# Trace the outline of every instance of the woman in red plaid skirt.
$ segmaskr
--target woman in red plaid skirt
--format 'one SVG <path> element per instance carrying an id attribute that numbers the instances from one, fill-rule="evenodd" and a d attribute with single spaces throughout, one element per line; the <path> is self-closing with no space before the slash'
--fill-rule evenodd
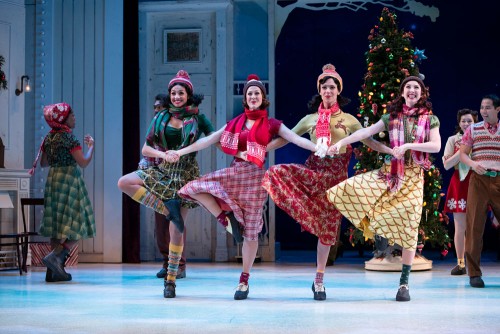
<path id="1" fill-rule="evenodd" d="M 313 142 L 317 143 L 318 150 L 315 154 L 311 154 L 304 164 L 281 164 L 270 167 L 264 177 L 263 185 L 277 206 L 283 210 L 300 224 L 302 229 L 318 237 L 317 248 L 317 266 L 315 279 L 312 287 L 314 300 L 326 300 L 326 294 L 323 279 L 330 249 L 338 240 L 342 216 L 340 212 L 327 201 L 326 190 L 348 178 L 347 171 L 352 152 L 351 146 L 344 147 L 338 156 L 330 157 L 324 157 L 329 142 L 335 143 L 339 140 L 362 128 L 358 120 L 353 116 L 342 111 L 341 107 L 349 103 L 349 99 L 340 95 L 343 87 L 341 77 L 332 64 L 325 64 L 317 80 L 317 86 L 318 94 L 313 97 L 308 106 L 310 113 L 301 119 L 292 131 L 301 136 L 307 132 Z M 377 145 L 378 150 L 383 150 L 385 146 L 373 140 L 369 139 L 364 141 L 373 148 Z M 269 145 L 268 150 L 285 143 L 283 139 L 278 138 Z"/>
<path id="2" fill-rule="evenodd" d="M 196 201 L 205 207 L 233 236 L 237 243 L 243 242 L 242 253 L 243 270 L 233 299 L 239 300 L 246 299 L 249 292 L 248 282 L 251 268 L 254 262 L 258 247 L 258 235 L 261 231 L 263 226 L 262 212 L 267 195 L 261 184 L 265 171 L 263 167 L 265 162 L 267 145 L 274 136 L 278 135 L 308 150 L 315 151 L 315 146 L 311 141 L 298 136 L 279 121 L 273 118 L 269 118 L 266 109 L 269 105 L 266 95 L 265 87 L 256 75 L 250 75 L 243 89 L 244 99 L 243 98 L 244 113 L 231 120 L 221 129 L 189 146 L 180 150 L 167 152 L 173 162 L 180 156 L 205 148 L 216 143 L 220 143 L 222 151 L 235 157 L 230 167 L 215 171 L 187 184 L 177 192 L 181 197 Z"/>

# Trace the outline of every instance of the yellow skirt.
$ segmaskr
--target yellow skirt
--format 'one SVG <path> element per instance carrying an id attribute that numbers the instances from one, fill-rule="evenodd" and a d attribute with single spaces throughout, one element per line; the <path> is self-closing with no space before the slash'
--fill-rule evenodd
<path id="1" fill-rule="evenodd" d="M 397 244 L 405 249 L 412 250 L 416 249 L 418 238 L 418 229 L 421 217 L 423 200 L 423 190 L 424 186 L 422 169 L 417 164 L 405 165 L 405 176 L 402 187 L 396 192 L 390 192 L 384 179 L 379 177 L 379 169 L 352 177 L 327 190 L 327 198 L 337 209 L 359 229 L 364 232 L 365 237 L 373 238 L 374 233 L 388 239 L 390 244 Z M 382 170 L 385 174 L 390 171 L 390 164 L 382 166 Z"/>

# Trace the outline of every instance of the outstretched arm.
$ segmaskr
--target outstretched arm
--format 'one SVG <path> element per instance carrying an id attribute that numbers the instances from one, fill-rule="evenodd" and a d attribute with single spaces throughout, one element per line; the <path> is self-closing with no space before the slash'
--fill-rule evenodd
<path id="1" fill-rule="evenodd" d="M 219 142 L 221 136 L 226 126 L 225 126 L 218 130 L 219 131 L 214 132 L 209 135 L 198 140 L 192 144 L 179 150 L 174 152 L 180 156 L 181 156 L 194 152 L 201 150 Z"/>
<path id="2" fill-rule="evenodd" d="M 389 147 L 382 143 L 373 139 L 373 138 L 370 137 L 363 140 L 362 139 L 363 144 L 367 145 L 369 147 L 373 150 L 386 154 L 390 154 L 391 155 L 393 154 L 393 150 Z"/>
<path id="3" fill-rule="evenodd" d="M 381 132 L 386 128 L 382 120 L 380 120 L 374 124 L 369 127 L 360 129 L 356 131 L 352 134 L 340 140 L 335 144 L 329 147 L 327 154 L 330 155 L 338 154 L 340 148 L 347 145 L 370 137 L 377 133 Z"/>
<path id="4" fill-rule="evenodd" d="M 282 147 L 289 143 L 287 141 L 281 137 L 280 137 L 273 139 L 267 146 L 266 151 L 268 152 Z"/>
<path id="5" fill-rule="evenodd" d="M 430 153 L 436 153 L 440 151 L 441 145 L 441 139 L 439 129 L 439 127 L 436 127 L 430 130 L 429 141 L 422 143 L 406 143 L 398 147 L 393 147 L 394 156 L 397 158 L 401 158 L 407 150 L 411 150 Z"/>
<path id="6" fill-rule="evenodd" d="M 297 145 L 298 146 L 311 151 L 314 152 L 316 151 L 316 146 L 314 143 L 307 139 L 299 136 L 294 132 L 288 128 L 283 124 L 281 124 L 278 133 L 280 137 L 289 142 L 291 142 Z"/>

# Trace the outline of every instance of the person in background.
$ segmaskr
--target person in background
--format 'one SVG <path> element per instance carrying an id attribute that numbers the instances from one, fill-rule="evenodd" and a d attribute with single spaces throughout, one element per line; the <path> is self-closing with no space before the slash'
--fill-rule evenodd
<path id="1" fill-rule="evenodd" d="M 45 120 L 51 129 L 42 142 L 38 155 L 33 166 L 32 173 L 41 154 L 41 167 L 50 166 L 44 192 L 44 208 L 43 217 L 40 228 L 40 235 L 50 238 L 51 252 L 41 260 L 47 268 L 46 282 L 71 281 L 72 277 L 64 268 L 65 262 L 72 249 L 80 240 L 95 237 L 96 231 L 93 208 L 79 167 L 84 168 L 91 162 L 94 150 L 94 139 L 88 134 L 83 137 L 88 149 L 85 155 L 80 143 L 72 131 L 76 124 L 75 114 L 69 104 L 62 102 L 45 106 L 43 110 Z"/>
<path id="2" fill-rule="evenodd" d="M 497 95 L 491 94 L 483 97 L 480 106 L 480 111 L 483 121 L 471 125 L 465 132 L 461 140 L 460 153 L 460 161 L 471 168 L 473 172 L 470 177 L 467 200 L 465 254 L 470 286 L 477 288 L 484 288 L 484 283 L 480 266 L 480 261 L 483 243 L 483 235 L 489 206 L 495 217 L 500 217 L 500 128 L 499 123 L 500 99 Z"/>
<path id="3" fill-rule="evenodd" d="M 447 170 L 453 167 L 455 169 L 449 184 L 445 204 L 444 213 L 452 213 L 455 227 L 454 238 L 454 242 L 457 258 L 457 264 L 451 271 L 451 275 L 462 275 L 466 274 L 465 259 L 465 240 L 466 218 L 467 197 L 470 175 L 469 171 L 470 167 L 460 162 L 460 142 L 464 132 L 469 126 L 478 121 L 478 115 L 477 111 L 468 109 L 460 109 L 457 113 L 457 119 L 458 125 L 455 134 L 449 137 L 446 144 L 442 158 L 444 167 Z"/>

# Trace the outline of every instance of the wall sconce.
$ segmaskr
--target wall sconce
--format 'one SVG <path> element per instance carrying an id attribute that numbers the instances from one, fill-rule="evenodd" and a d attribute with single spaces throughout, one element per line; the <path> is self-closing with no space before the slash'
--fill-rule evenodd
<path id="1" fill-rule="evenodd" d="M 15 92 L 16 96 L 20 96 L 19 95 L 24 92 L 22 91 L 30 92 L 31 89 L 30 84 L 30 80 L 29 76 L 25 75 L 24 74 L 21 78 L 21 88 L 20 90 L 16 88 Z M 23 82 L 25 78 L 26 80 L 26 84 L 24 87 Z"/>

